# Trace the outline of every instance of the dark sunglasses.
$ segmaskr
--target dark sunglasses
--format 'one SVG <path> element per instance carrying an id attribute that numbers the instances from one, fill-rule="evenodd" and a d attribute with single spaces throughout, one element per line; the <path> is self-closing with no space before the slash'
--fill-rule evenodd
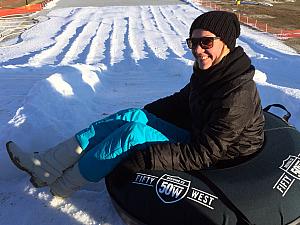
<path id="1" fill-rule="evenodd" d="M 213 47 L 214 40 L 219 39 L 221 38 L 219 37 L 202 37 L 200 38 L 190 38 L 186 39 L 187 44 L 190 49 L 193 49 L 196 48 L 199 44 L 202 49 L 209 49 Z"/>

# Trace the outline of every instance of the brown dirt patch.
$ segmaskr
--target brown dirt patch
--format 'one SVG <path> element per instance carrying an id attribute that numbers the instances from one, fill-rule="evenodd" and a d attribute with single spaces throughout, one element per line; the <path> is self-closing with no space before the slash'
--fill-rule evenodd
<path id="1" fill-rule="evenodd" d="M 230 0 L 226 0 L 218 1 L 213 1 L 213 2 L 225 9 L 248 16 L 250 18 L 257 19 L 261 23 L 267 23 L 271 27 L 279 29 L 288 30 L 300 30 L 300 24 L 299 20 L 300 16 L 300 0 L 253 0 L 241 1 L 241 5 L 237 6 L 234 1 Z M 283 40 L 284 43 L 290 46 L 300 53 L 300 38 L 290 38 L 292 39 Z M 270 4 L 273 6 L 268 6 Z"/>

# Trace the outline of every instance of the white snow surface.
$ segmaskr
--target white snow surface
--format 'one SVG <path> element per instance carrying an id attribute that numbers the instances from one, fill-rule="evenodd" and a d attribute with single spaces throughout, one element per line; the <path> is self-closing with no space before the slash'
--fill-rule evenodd
<path id="1" fill-rule="evenodd" d="M 35 26 L 25 32 L 14 41 L 9 42 L 0 48 L 0 169 L 0 224 L 13 225 L 102 224 L 123 224 L 112 205 L 103 181 L 85 188 L 69 198 L 63 200 L 52 196 L 47 188 L 37 189 L 31 186 L 27 175 L 16 168 L 10 161 L 5 148 L 5 143 L 10 140 L 14 140 L 28 152 L 42 151 L 71 136 L 91 123 L 121 109 L 132 107 L 140 107 L 156 99 L 170 94 L 182 88 L 189 80 L 192 71 L 193 57 L 185 43 L 191 22 L 200 14 L 207 11 L 187 0 L 187 4 L 154 6 L 101 7 L 67 8 L 52 10 Z M 258 32 L 242 25 L 242 32 L 237 44 L 243 47 L 257 69 L 255 77 L 262 100 L 263 107 L 273 103 L 284 104 L 293 115 L 289 122 L 300 129 L 300 55 L 269 34 Z M 275 110 L 280 116 L 284 113 L 279 110 Z"/>

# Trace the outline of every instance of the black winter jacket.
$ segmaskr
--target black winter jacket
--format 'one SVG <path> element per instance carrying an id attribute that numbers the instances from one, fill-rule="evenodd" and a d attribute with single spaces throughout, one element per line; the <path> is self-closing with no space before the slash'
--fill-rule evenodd
<path id="1" fill-rule="evenodd" d="M 207 70 L 200 70 L 195 62 L 190 82 L 185 87 L 178 92 L 170 96 L 158 100 L 145 106 L 146 110 L 165 120 L 190 131 L 192 137 L 190 143 L 185 144 L 181 143 L 164 143 L 154 144 L 144 151 L 134 151 L 129 159 L 130 163 L 141 168 L 138 169 L 158 169 L 181 170 L 185 171 L 202 169 L 216 164 L 220 160 L 228 160 L 249 155 L 257 151 L 262 146 L 264 138 L 263 130 L 264 122 L 264 118 L 259 95 L 253 78 L 255 70 L 249 58 L 241 47 L 237 47 L 231 52 L 223 58 L 221 62 Z"/>

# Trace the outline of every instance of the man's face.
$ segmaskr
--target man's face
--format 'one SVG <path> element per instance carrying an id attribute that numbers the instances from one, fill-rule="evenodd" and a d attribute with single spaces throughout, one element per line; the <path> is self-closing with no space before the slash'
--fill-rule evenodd
<path id="1" fill-rule="evenodd" d="M 218 58 L 221 56 L 223 47 L 224 47 L 224 43 L 219 39 L 215 39 L 214 41 L 213 39 L 213 47 L 212 47 L 208 49 L 204 49 L 199 45 L 193 47 L 192 52 L 198 63 L 201 70 L 205 70 L 216 64 Z M 216 35 L 208 31 L 200 29 L 194 29 L 192 33 L 192 38 L 212 37 L 216 37 Z"/>

